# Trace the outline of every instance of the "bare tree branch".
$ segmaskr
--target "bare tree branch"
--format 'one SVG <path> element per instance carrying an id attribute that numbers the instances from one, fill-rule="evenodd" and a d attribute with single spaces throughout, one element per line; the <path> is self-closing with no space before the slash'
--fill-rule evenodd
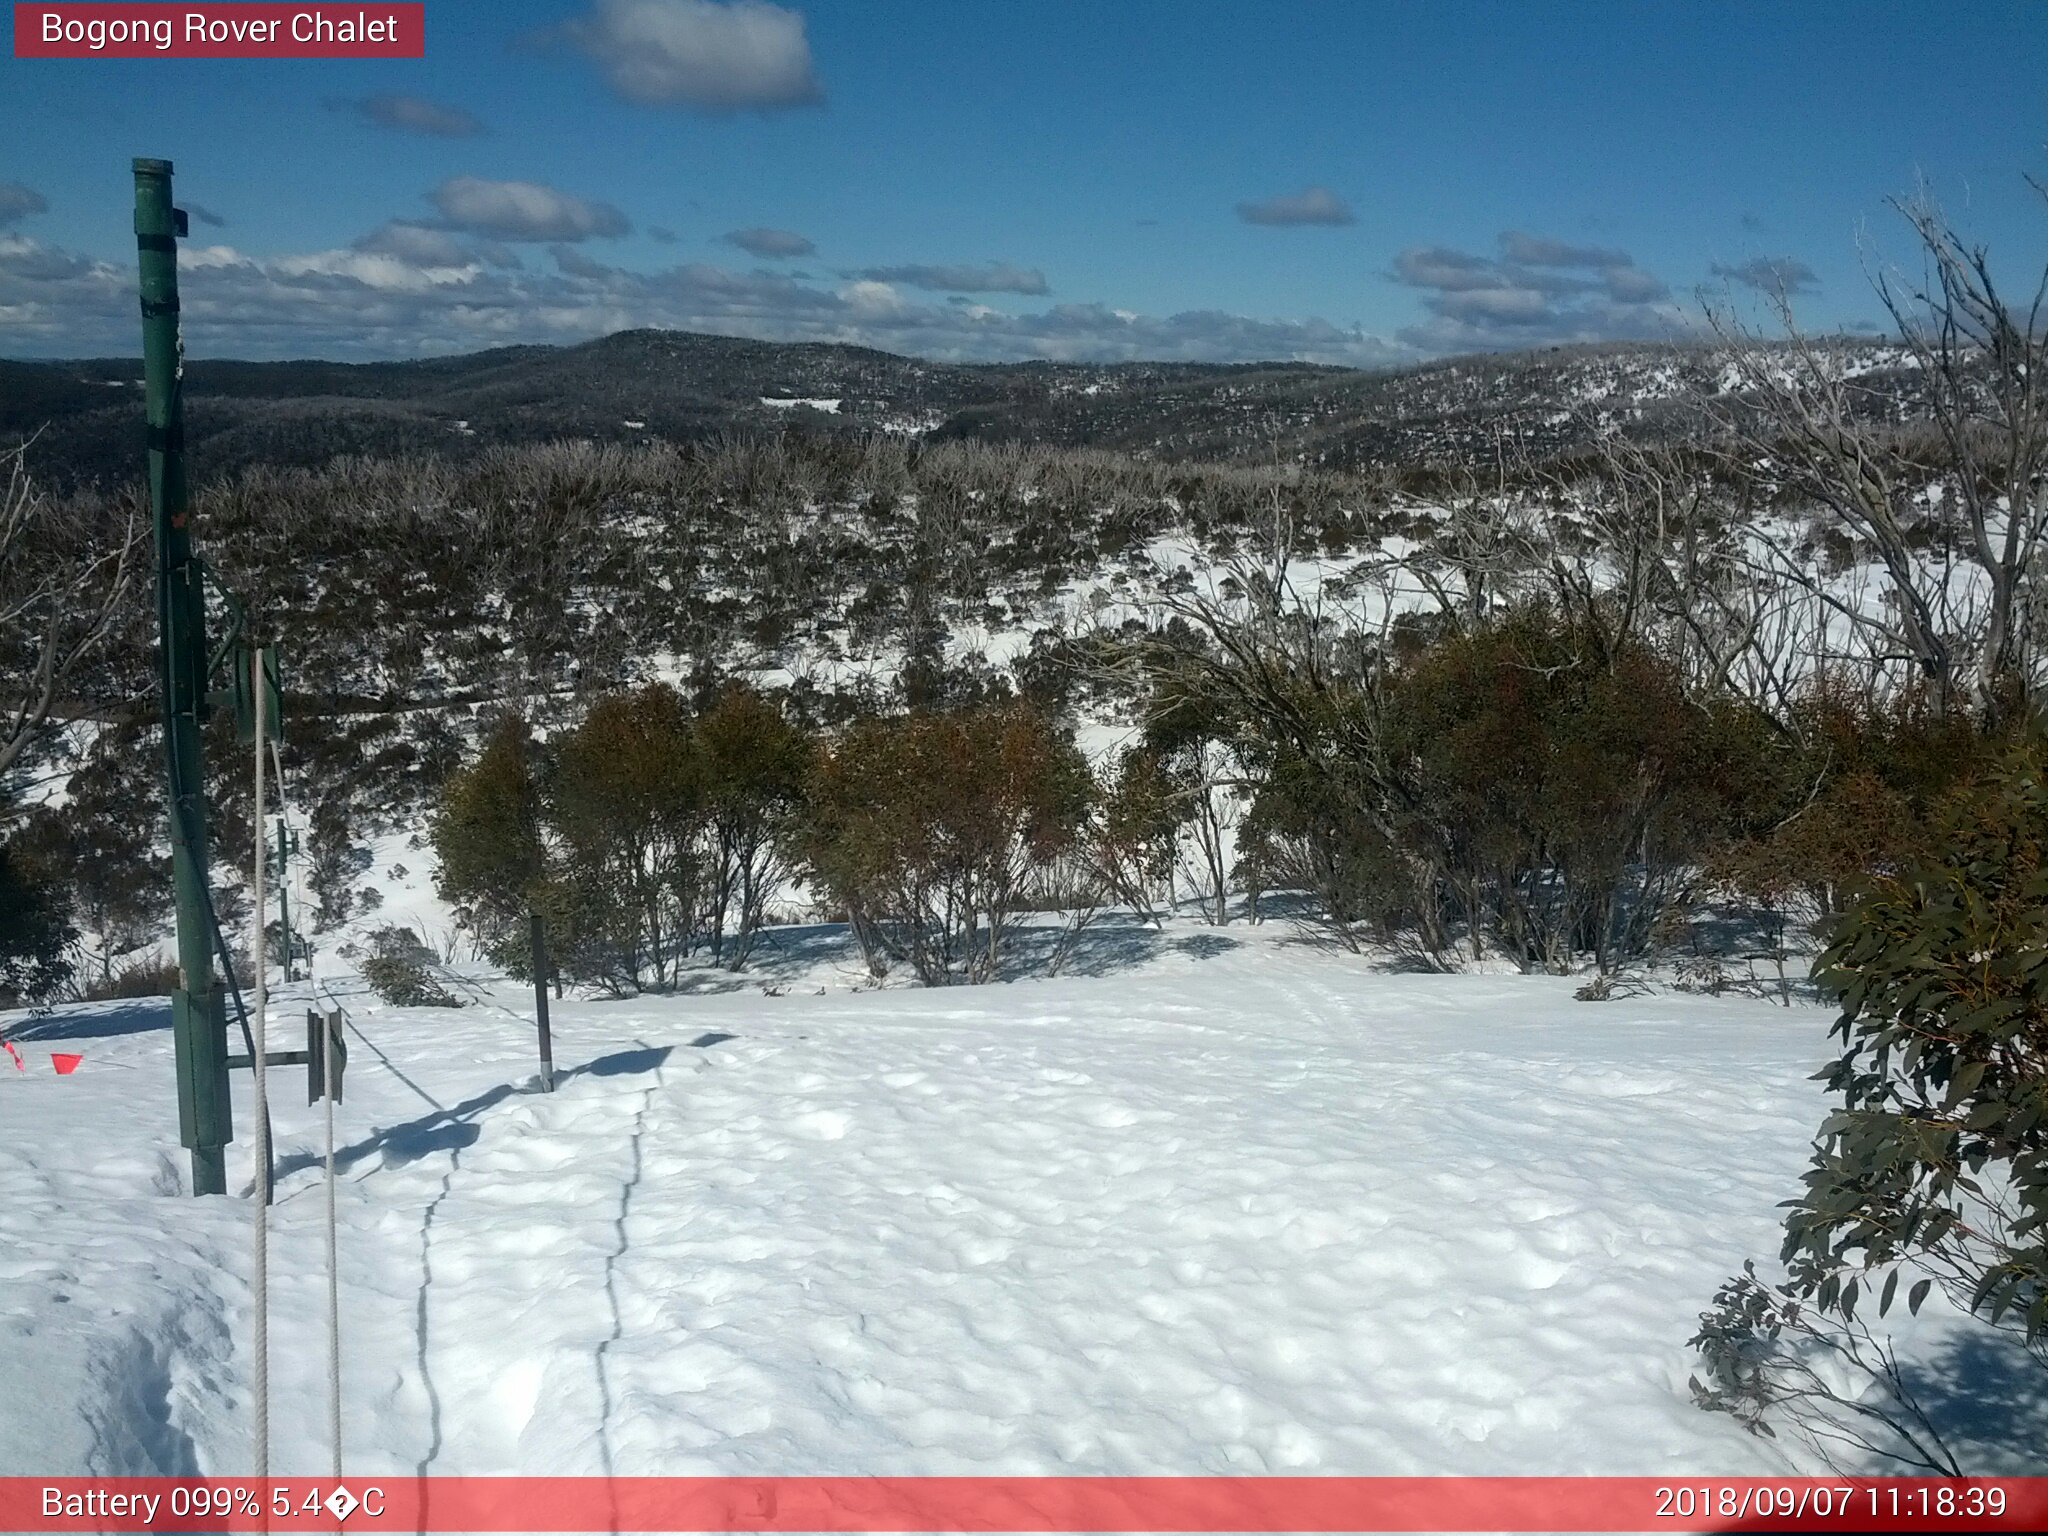
<path id="1" fill-rule="evenodd" d="M 142 541 L 138 511 L 131 500 L 118 527 L 93 513 L 98 509 L 52 502 L 36 487 L 27 468 L 27 443 L 0 454 L 0 641 L 0 781 L 18 769 L 72 718 L 64 703 L 76 695 L 75 682 L 124 614 Z"/>

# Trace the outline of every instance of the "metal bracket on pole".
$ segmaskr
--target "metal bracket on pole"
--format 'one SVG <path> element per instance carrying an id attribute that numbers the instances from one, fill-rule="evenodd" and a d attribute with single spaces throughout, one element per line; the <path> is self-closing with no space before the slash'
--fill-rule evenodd
<path id="1" fill-rule="evenodd" d="M 343 1099 L 343 1082 L 348 1053 L 340 1009 L 324 1013 L 310 1009 L 307 1014 L 308 1046 L 306 1054 L 308 1067 L 308 1104 L 314 1104 L 325 1098 L 339 1104 Z M 331 1079 L 328 1069 L 331 1062 Z"/>
<path id="2" fill-rule="evenodd" d="M 324 1015 L 315 1010 L 307 1010 L 307 1045 L 305 1050 L 265 1051 L 265 1067 L 306 1066 L 308 1070 L 308 1105 L 329 1097 L 340 1103 L 343 1097 L 343 1080 L 348 1053 L 339 1010 Z M 229 1069 L 248 1069 L 254 1066 L 251 1055 L 238 1053 L 227 1056 L 226 1064 Z M 330 1050 L 333 1066 L 331 1095 L 327 1090 L 328 1076 L 325 1066 Z"/>
<path id="3" fill-rule="evenodd" d="M 279 901 L 281 944 L 284 979 L 288 982 L 296 979 L 295 963 L 297 946 L 291 924 L 289 898 L 290 856 L 297 846 L 297 837 L 290 829 L 284 814 L 276 816 L 276 840 L 275 869 Z"/>

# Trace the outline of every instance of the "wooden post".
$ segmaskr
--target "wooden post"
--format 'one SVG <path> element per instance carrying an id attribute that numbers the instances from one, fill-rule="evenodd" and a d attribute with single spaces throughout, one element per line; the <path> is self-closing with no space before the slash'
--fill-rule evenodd
<path id="1" fill-rule="evenodd" d="M 551 1035 L 547 989 L 551 973 L 550 960 L 546 946 L 545 921 L 540 913 L 530 913 L 531 953 L 536 1003 L 539 1051 L 541 1066 L 540 1079 L 542 1092 L 551 1093 L 554 1085 Z"/>

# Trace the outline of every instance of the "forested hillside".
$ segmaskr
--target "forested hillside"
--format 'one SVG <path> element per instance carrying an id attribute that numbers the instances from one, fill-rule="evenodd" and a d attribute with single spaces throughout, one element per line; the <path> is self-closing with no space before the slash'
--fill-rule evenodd
<path id="1" fill-rule="evenodd" d="M 187 428 L 196 476 L 208 480 L 256 464 L 316 467 L 339 455 L 469 457 L 487 447 L 578 438 L 622 444 L 792 431 L 1104 448 L 1159 460 L 1299 464 L 1402 475 L 1491 459 L 1503 434 L 1549 451 L 1580 443 L 1603 422 L 1659 439 L 1690 431 L 1680 398 L 1726 387 L 1711 349 L 1619 344 L 1461 358 L 1379 373 L 1297 364 L 939 364 L 856 347 L 769 343 L 675 332 L 632 331 L 573 347 L 512 347 L 463 356 L 391 363 L 193 361 L 187 365 Z M 38 434 L 38 472 L 53 484 L 118 483 L 135 475 L 140 364 L 130 359 L 0 363 L 0 435 Z M 1901 348 L 1868 342 L 1835 343 L 1842 364 L 1906 416 L 1917 412 L 1918 374 Z"/>

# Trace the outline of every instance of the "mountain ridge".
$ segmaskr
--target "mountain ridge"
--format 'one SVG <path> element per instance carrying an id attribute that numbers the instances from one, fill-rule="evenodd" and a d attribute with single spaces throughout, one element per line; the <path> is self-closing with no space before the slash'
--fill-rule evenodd
<path id="1" fill-rule="evenodd" d="M 193 360 L 186 365 L 187 436 L 195 475 L 206 478 L 259 462 L 313 466 L 342 454 L 466 454 L 491 445 L 569 437 L 626 442 L 793 430 L 864 433 L 1101 448 L 1158 458 L 1250 462 L 1279 458 L 1336 469 L 1474 460 L 1509 430 L 1541 449 L 1563 446 L 1591 420 L 1619 420 L 1659 435 L 1682 396 L 1717 390 L 1713 353 L 1698 345 L 1606 342 L 1451 357 L 1377 371 L 1308 363 L 1076 362 L 947 363 L 841 343 L 783 342 L 641 328 L 564 346 L 516 345 L 445 357 L 380 362 Z M 34 436 L 37 473 L 59 484 L 124 478 L 137 472 L 141 365 L 130 358 L 0 362 L 0 440 Z M 1896 346 L 1842 339 L 1860 370 L 1877 374 L 1902 362 Z"/>

